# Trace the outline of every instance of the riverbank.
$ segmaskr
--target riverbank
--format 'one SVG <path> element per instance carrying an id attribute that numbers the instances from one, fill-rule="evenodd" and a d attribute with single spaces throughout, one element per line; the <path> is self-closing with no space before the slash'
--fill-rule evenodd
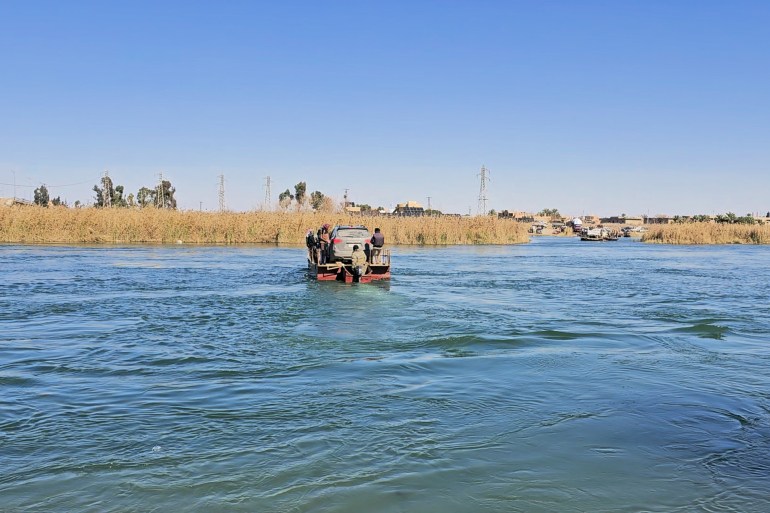
<path id="1" fill-rule="evenodd" d="M 641 238 L 642 242 L 651 243 L 689 245 L 687 244 L 770 244 L 770 225 L 719 224 L 715 223 L 692 223 L 686 224 L 652 225 Z"/>
<path id="2" fill-rule="evenodd" d="M 378 226 L 385 233 L 387 244 L 446 245 L 490 244 L 514 244 L 528 242 L 527 226 L 491 216 L 465 217 L 367 217 L 309 212 L 274 212 L 220 213 L 150 209 L 47 208 L 32 206 L 20 206 L 0 209 L 0 241 L 7 243 L 172 243 L 207 244 L 273 243 L 304 244 L 307 228 L 317 229 L 321 224 L 364 224 L 371 230 Z"/>

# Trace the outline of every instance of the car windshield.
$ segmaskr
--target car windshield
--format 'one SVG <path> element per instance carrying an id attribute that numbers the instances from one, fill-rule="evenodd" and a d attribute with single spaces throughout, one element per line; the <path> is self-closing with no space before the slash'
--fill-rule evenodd
<path id="1" fill-rule="evenodd" d="M 337 233 L 338 238 L 339 237 L 364 238 L 366 238 L 370 236 L 368 231 L 364 229 L 340 229 Z"/>

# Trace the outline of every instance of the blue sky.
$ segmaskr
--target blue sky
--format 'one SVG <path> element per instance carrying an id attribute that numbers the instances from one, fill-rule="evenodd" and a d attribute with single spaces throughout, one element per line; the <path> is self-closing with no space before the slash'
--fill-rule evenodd
<path id="1" fill-rule="evenodd" d="M 448 212 L 477 212 L 480 166 L 490 169 L 487 208 L 534 211 L 551 207 L 570 214 L 744 213 L 770 211 L 770 2 L 728 1 L 345 1 L 109 2 L 0 0 L 0 196 L 12 196 L 14 179 L 18 196 L 29 197 L 40 182 L 68 201 L 92 201 L 92 187 L 105 170 L 130 192 L 155 183 L 160 172 L 175 185 L 180 208 L 218 208 L 218 175 L 225 175 L 227 207 L 237 211 L 257 208 L 264 202 L 264 177 L 271 176 L 273 197 L 300 181 L 341 201 L 346 188 L 352 201 L 387 207 L 411 199 Z"/>

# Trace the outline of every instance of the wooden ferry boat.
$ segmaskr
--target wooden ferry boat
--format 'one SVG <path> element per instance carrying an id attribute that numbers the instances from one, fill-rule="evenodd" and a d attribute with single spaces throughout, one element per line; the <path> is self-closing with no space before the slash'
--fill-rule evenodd
<path id="1" fill-rule="evenodd" d="M 363 270 L 363 273 L 359 275 L 355 273 L 352 264 L 347 261 L 337 261 L 329 263 L 317 263 L 317 251 L 310 251 L 308 254 L 308 273 L 310 277 L 322 281 L 341 281 L 347 283 L 368 283 L 375 280 L 390 280 L 391 255 L 389 249 L 382 249 L 377 261 L 373 262 L 367 262 Z"/>

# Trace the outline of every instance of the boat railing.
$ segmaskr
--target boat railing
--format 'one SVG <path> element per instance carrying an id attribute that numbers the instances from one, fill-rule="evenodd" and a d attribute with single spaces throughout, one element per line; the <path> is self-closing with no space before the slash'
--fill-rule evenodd
<path id="1" fill-rule="evenodd" d="M 384 248 L 377 248 L 380 250 L 379 255 L 375 255 L 373 251 L 371 254 L 368 263 L 372 265 L 390 265 L 391 261 L 391 253 L 390 249 Z"/>

